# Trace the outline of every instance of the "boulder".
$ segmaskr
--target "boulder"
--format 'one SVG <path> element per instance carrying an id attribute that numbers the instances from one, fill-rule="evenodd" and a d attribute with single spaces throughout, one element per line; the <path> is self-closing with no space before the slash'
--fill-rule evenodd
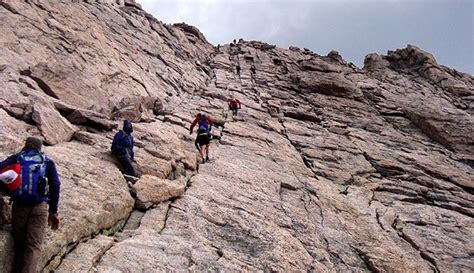
<path id="1" fill-rule="evenodd" d="M 171 199 L 180 196 L 184 193 L 186 185 L 183 177 L 179 178 L 176 180 L 172 180 L 162 179 L 154 176 L 148 175 L 143 175 L 133 186 L 133 188 L 136 193 L 136 204 L 137 208 L 142 209 L 147 209 L 152 206 Z"/>
<path id="2" fill-rule="evenodd" d="M 73 125 L 58 112 L 52 105 L 45 102 L 38 102 L 34 104 L 32 115 L 32 119 L 36 124 L 40 131 L 46 143 L 52 145 L 57 144 L 62 142 L 66 142 L 70 141 L 75 132 L 79 130 Z"/>

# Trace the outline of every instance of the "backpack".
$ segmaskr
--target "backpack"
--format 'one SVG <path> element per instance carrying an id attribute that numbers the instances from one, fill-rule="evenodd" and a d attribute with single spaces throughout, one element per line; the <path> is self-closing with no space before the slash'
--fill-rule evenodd
<path id="1" fill-rule="evenodd" d="M 207 122 L 203 122 L 203 123 L 199 125 L 198 132 L 198 134 L 205 133 L 207 133 L 205 134 L 209 133 L 209 124 Z"/>
<path id="2" fill-rule="evenodd" d="M 0 184 L 6 188 L 7 192 L 8 193 L 12 192 L 19 187 L 20 187 L 21 183 L 20 170 L 20 165 L 19 163 L 15 163 L 6 167 L 0 171 L 0 180 L 3 182 Z"/>
<path id="3" fill-rule="evenodd" d="M 46 163 L 47 159 L 39 150 L 32 150 L 24 151 L 19 154 L 17 161 L 20 166 L 21 185 L 12 194 L 12 198 L 13 198 L 23 204 L 30 204 L 36 202 L 37 198 L 47 196 L 48 192 L 48 185 L 46 175 Z"/>

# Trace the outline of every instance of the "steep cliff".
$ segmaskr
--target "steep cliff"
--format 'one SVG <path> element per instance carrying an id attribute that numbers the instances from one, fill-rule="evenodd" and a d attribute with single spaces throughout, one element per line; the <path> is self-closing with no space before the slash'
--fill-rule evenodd
<path id="1" fill-rule="evenodd" d="M 40 267 L 61 272 L 91 271 L 106 272 L 147 272 L 169 269 L 182 270 L 351 271 L 398 272 L 416 271 L 425 272 L 474 271 L 474 196 L 474 134 L 474 77 L 437 64 L 433 56 L 413 46 L 389 52 L 386 56 L 368 54 L 363 70 L 348 63 L 335 51 L 323 56 L 294 47 L 283 49 L 260 42 L 241 41 L 216 48 L 207 42 L 199 30 L 186 24 L 166 25 L 152 17 L 132 1 L 64 1 L 57 3 L 34 1 L 0 1 L 1 42 L 0 57 L 0 158 L 19 150 L 27 135 L 41 135 L 48 145 L 44 151 L 57 162 L 62 182 L 60 209 L 62 223 L 60 229 L 47 235 Z M 124 117 L 134 119 L 137 165 L 144 177 L 129 189 L 109 152 L 111 139 Z M 210 163 L 200 164 L 188 128 L 193 115 L 199 111 L 208 112 L 221 126 L 215 130 Z M 5 272 L 10 266 L 12 242 L 6 223 L 0 231 L 0 264 Z M 243 108 L 235 119 L 228 114 L 225 100 L 234 95 L 242 101 Z"/>

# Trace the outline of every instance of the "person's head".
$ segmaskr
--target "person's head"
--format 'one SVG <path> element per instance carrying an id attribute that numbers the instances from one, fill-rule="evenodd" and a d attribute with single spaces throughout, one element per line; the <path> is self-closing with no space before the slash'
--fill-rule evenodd
<path id="1" fill-rule="evenodd" d="M 201 121 L 202 119 L 206 119 L 207 117 L 208 116 L 204 113 L 201 113 L 200 117 Z"/>
<path id="2" fill-rule="evenodd" d="M 127 119 L 125 119 L 123 125 L 123 131 L 128 134 L 132 133 L 133 132 L 133 128 L 131 120 Z"/>
<path id="3" fill-rule="evenodd" d="M 23 150 L 36 149 L 39 151 L 41 151 L 43 142 L 41 138 L 31 136 L 27 138 L 25 142 L 25 146 L 24 146 Z"/>

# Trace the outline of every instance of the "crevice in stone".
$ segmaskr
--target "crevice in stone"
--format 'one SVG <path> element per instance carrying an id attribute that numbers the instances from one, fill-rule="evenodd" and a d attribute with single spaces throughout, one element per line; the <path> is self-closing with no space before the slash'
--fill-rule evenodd
<path id="1" fill-rule="evenodd" d="M 20 74 L 24 76 L 27 76 L 34 80 L 38 85 L 43 92 L 47 95 L 53 98 L 58 99 L 60 99 L 59 98 L 49 85 L 39 77 L 32 76 L 32 71 L 28 69 L 26 70 L 20 71 Z"/>
<path id="2" fill-rule="evenodd" d="M 12 13 L 17 15 L 21 15 L 18 11 L 9 4 L 3 1 L 0 1 L 0 6 L 4 7 L 4 8 Z"/>
<path id="3" fill-rule="evenodd" d="M 29 125 L 36 126 L 36 124 L 33 120 L 32 117 L 31 108 L 30 111 L 25 111 L 25 109 L 23 109 L 23 113 L 20 115 L 7 106 L 0 105 L 0 109 L 3 109 L 7 114 L 13 118 L 17 119 L 16 120 L 24 122 Z"/>
<path id="4" fill-rule="evenodd" d="M 166 228 L 171 208 L 173 208 L 173 203 L 174 203 L 176 199 L 172 200 L 170 204 L 168 206 L 166 210 L 166 212 L 164 222 L 162 229 L 158 231 L 158 232 L 160 235 L 165 228 Z"/>
<path id="5" fill-rule="evenodd" d="M 445 181 L 449 182 L 456 185 L 457 186 L 466 192 L 472 195 L 474 195 L 474 188 L 463 185 L 459 183 L 458 183 L 450 177 L 438 172 L 435 172 L 427 168 L 425 168 L 422 166 L 418 165 L 426 174 L 432 177 Z"/>
<path id="6" fill-rule="evenodd" d="M 375 197 L 375 190 L 371 190 L 371 194 L 372 194 L 370 199 L 368 203 L 369 207 L 371 206 L 373 201 L 376 200 Z"/>
<path id="7" fill-rule="evenodd" d="M 401 175 L 405 174 L 405 170 L 402 169 L 396 166 L 390 166 L 390 168 L 382 166 L 373 158 L 365 152 L 361 153 L 364 157 L 372 166 L 378 173 L 384 177 L 389 177 Z"/>
<path id="8" fill-rule="evenodd" d="M 433 272 L 439 273 L 440 271 L 438 267 L 435 259 L 428 254 L 428 251 L 423 250 L 410 236 L 403 231 L 403 227 L 398 226 L 401 222 L 401 221 L 398 216 L 394 219 L 394 220 L 391 226 L 395 231 L 399 237 L 403 239 L 406 242 L 419 253 L 421 258 L 427 262 L 433 270 Z"/>
<path id="9" fill-rule="evenodd" d="M 376 273 L 381 272 L 371 260 L 367 253 L 358 248 L 354 248 L 353 246 L 353 249 L 357 255 L 364 263 L 369 271 L 372 272 Z"/>
<path id="10" fill-rule="evenodd" d="M 65 246 L 63 249 L 65 249 L 65 252 L 52 256 L 47 262 L 42 270 L 42 271 L 46 268 L 50 267 L 51 263 L 57 259 L 59 256 L 59 261 L 58 266 L 60 266 L 67 255 L 77 248 L 77 246 L 82 242 L 80 241 L 76 242 L 72 242 Z M 85 241 L 89 240 L 87 239 L 83 240 Z"/>
<path id="11" fill-rule="evenodd" d="M 144 83 L 140 80 L 135 77 L 131 76 L 130 77 L 131 79 L 143 87 L 143 88 L 150 98 L 151 97 L 152 97 L 148 90 L 148 89 Z"/>
<path id="12" fill-rule="evenodd" d="M 338 193 L 346 196 L 348 195 L 350 186 L 348 186 L 343 190 Z"/>
<path id="13" fill-rule="evenodd" d="M 376 192 L 387 192 L 393 194 L 401 195 L 406 197 L 402 198 L 398 198 L 399 201 L 417 204 L 422 204 L 441 208 L 446 209 L 460 213 L 469 217 L 474 217 L 474 213 L 467 208 L 464 207 L 463 204 L 459 204 L 456 202 L 454 202 L 454 205 L 449 202 L 445 200 L 432 200 L 424 194 L 420 195 L 405 195 L 406 192 L 401 189 L 398 190 L 396 189 L 377 187 Z"/>
<path id="14" fill-rule="evenodd" d="M 347 265 L 345 261 L 340 257 L 338 253 L 335 252 L 330 249 L 330 245 L 329 241 L 326 237 L 322 237 L 322 240 L 323 238 L 325 244 L 325 248 L 327 252 L 330 256 L 331 258 L 331 262 L 334 264 L 342 263 L 343 264 L 347 267 Z"/>
<path id="15" fill-rule="evenodd" d="M 48 260 L 43 269 L 50 268 L 56 268 L 60 266 L 65 258 L 72 252 L 81 244 L 86 243 L 101 234 L 108 236 L 113 236 L 120 231 L 128 220 L 131 214 L 125 219 L 119 220 L 115 225 L 110 228 L 101 230 L 95 233 L 83 237 L 77 241 L 71 242 L 67 245 L 61 249 L 60 253 L 55 254 Z M 52 266 L 52 263 L 59 258 L 59 261 L 56 266 Z M 107 251 L 103 253 L 104 256 Z M 101 256 L 99 259 L 100 260 Z"/>
<path id="16" fill-rule="evenodd" d="M 379 212 L 379 209 L 377 209 L 375 210 L 376 218 L 377 222 L 381 229 L 388 232 L 383 225 L 383 223 L 381 221 L 381 217 L 382 217 Z"/>
<path id="17" fill-rule="evenodd" d="M 104 250 L 100 256 L 94 261 L 93 260 L 92 267 L 93 268 L 95 268 L 100 262 L 105 255 L 114 245 L 115 244 L 111 244 L 108 248 L 104 249 Z"/>

